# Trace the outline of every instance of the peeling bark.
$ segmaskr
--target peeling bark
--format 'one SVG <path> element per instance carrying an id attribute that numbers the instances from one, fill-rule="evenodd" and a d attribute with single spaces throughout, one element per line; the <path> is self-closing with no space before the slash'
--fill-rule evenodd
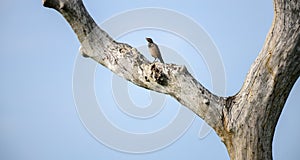
<path id="1" fill-rule="evenodd" d="M 173 64 L 151 63 L 136 49 L 127 44 L 116 42 L 104 31 L 99 27 L 88 13 L 83 4 L 82 0 L 42 0 L 45 7 L 53 8 L 63 15 L 75 32 L 81 44 L 81 52 L 83 56 L 91 58 L 109 69 L 116 74 L 141 87 L 169 95 L 173 97 L 208 123 L 214 129 L 226 146 L 231 159 L 251 159 L 255 160 L 268 159 L 272 159 L 272 142 L 276 125 L 287 98 L 293 86 L 300 74 L 300 2 L 297 0 L 274 0 L 274 20 L 265 42 L 264 46 L 259 55 L 251 67 L 248 73 L 242 88 L 237 94 L 231 97 L 220 97 L 212 93 L 205 88 L 187 71 L 186 67 Z"/>

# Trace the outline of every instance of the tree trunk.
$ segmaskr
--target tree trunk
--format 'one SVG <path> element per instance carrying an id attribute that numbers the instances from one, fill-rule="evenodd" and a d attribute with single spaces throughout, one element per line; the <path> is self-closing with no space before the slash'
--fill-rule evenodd
<path id="1" fill-rule="evenodd" d="M 185 67 L 173 64 L 151 63 L 141 54 L 134 48 L 126 44 L 116 42 L 104 31 L 99 27 L 85 9 L 82 0 L 43 0 L 44 6 L 55 9 L 62 14 L 72 27 L 82 45 L 81 50 L 83 56 L 92 58 L 99 63 L 105 66 L 118 75 L 139 86 L 162 93 L 168 94 L 176 99 L 182 104 L 194 112 L 205 121 L 214 129 L 226 146 L 231 159 L 241 160 L 248 159 L 258 160 L 265 159 L 272 159 L 272 142 L 276 125 L 287 98 L 293 86 L 300 74 L 300 2 L 297 0 L 274 0 L 274 18 L 272 26 L 266 39 L 265 44 L 259 55 L 251 67 L 241 90 L 235 95 L 231 97 L 219 97 L 211 93 L 192 77 Z"/>
<path id="2" fill-rule="evenodd" d="M 274 1 L 275 15 L 273 23 L 261 52 L 251 67 L 241 90 L 234 96 L 228 99 L 230 106 L 225 112 L 225 124 L 227 132 L 224 136 L 226 146 L 230 155 L 231 159 L 272 159 L 272 142 L 276 125 L 282 110 L 289 94 L 300 73 L 300 27 L 300 2 L 297 0 L 291 1 L 278 0 Z"/>

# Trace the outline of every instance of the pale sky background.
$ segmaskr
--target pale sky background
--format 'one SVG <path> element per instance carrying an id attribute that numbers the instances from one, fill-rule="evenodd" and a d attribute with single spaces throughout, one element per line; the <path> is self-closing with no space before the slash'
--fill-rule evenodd
<path id="1" fill-rule="evenodd" d="M 1 48 L 0 53 L 0 154 L 0 160 L 62 160 L 71 159 L 76 160 L 87 159 L 91 160 L 106 159 L 132 160 L 175 159 L 188 159 L 192 160 L 207 159 L 229 159 L 224 145 L 213 131 L 203 138 L 199 139 L 199 131 L 203 122 L 200 118 L 196 118 L 184 134 L 172 144 L 153 152 L 137 154 L 122 152 L 108 147 L 92 136 L 81 122 L 73 96 L 73 74 L 74 66 L 80 44 L 70 27 L 60 14 L 51 9 L 43 8 L 41 0 L 34 1 L 0 0 L 0 44 Z M 116 15 L 139 8 L 151 7 L 168 9 L 182 14 L 198 23 L 207 33 L 214 42 L 222 59 L 226 76 L 226 97 L 238 92 L 251 65 L 262 47 L 273 18 L 272 0 L 255 0 L 246 2 L 236 0 L 226 1 L 206 1 L 188 0 L 184 1 L 166 0 L 122 0 L 99 1 L 85 0 L 84 3 L 92 16 L 100 25 Z M 167 96 L 162 110 L 152 119 L 142 119 L 130 117 L 119 109 L 111 92 L 113 74 L 103 67 L 98 65 L 95 74 L 95 91 L 98 103 L 102 103 L 105 116 L 118 127 L 130 132 L 147 133 L 155 131 L 171 123 L 181 106 L 171 98 Z M 290 94 L 277 126 L 273 144 L 273 151 L 274 159 L 283 160 L 293 160 L 300 159 L 299 141 L 300 137 L 299 112 L 300 84 L 298 80 Z M 117 39 L 137 47 L 146 45 L 145 36 L 151 36 L 159 44 L 174 50 L 190 65 L 196 78 L 206 87 L 212 91 L 211 76 L 205 65 L 205 59 L 194 53 L 193 47 L 179 37 L 174 34 L 153 29 L 145 29 L 128 33 Z M 151 103 L 148 91 L 129 84 L 128 94 L 135 105 L 144 107 Z M 165 61 L 175 63 L 172 59 L 165 55 Z M 85 58 L 85 62 L 95 64 L 92 60 Z M 142 53 L 151 60 L 153 59 L 146 52 Z M 146 21 L 140 17 L 135 21 Z"/>

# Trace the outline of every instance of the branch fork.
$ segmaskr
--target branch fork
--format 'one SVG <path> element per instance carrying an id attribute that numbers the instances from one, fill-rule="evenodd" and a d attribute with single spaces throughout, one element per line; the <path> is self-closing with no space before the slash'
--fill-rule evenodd
<path id="1" fill-rule="evenodd" d="M 300 3 L 296 0 L 274 0 L 275 17 L 271 28 L 263 48 L 259 55 L 253 64 L 240 91 L 235 95 L 231 97 L 220 97 L 210 92 L 197 81 L 188 71 L 185 66 L 181 66 L 174 64 L 164 64 L 159 62 L 151 63 L 136 49 L 127 44 L 114 41 L 109 35 L 97 25 L 84 7 L 82 0 L 43 0 L 43 6 L 55 9 L 64 16 L 76 34 L 81 44 L 80 51 L 82 56 L 91 58 L 109 69 L 116 74 L 141 87 L 170 95 L 183 105 L 187 107 L 204 120 L 214 129 L 226 146 L 230 156 L 233 159 L 272 159 L 272 141 L 276 125 L 287 98 L 300 73 Z"/>

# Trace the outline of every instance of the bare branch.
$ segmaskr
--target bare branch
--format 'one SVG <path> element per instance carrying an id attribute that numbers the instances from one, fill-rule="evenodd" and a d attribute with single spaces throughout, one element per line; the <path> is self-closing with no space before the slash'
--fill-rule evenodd
<path id="1" fill-rule="evenodd" d="M 44 0 L 43 2 L 45 7 L 54 8 L 62 14 L 74 30 L 82 46 L 81 51 L 85 57 L 89 57 L 101 64 L 105 66 L 116 74 L 141 87 L 162 93 L 168 94 L 178 100 L 182 104 L 190 109 L 207 122 L 212 127 L 216 130 L 221 130 L 223 118 L 223 108 L 226 103 L 226 98 L 216 96 L 210 92 L 205 88 L 187 71 L 186 67 L 173 64 L 151 63 L 141 54 L 134 48 L 127 44 L 116 42 L 104 31 L 98 26 L 96 24 L 85 8 L 81 0 Z"/>
<path id="2" fill-rule="evenodd" d="M 97 25 L 84 7 L 82 0 L 43 0 L 44 6 L 54 9 L 61 13 L 71 26 L 76 34 L 82 46 L 80 50 L 84 57 L 89 57 L 101 64 L 105 66 L 113 72 L 139 86 L 155 91 L 167 94 L 175 98 L 182 104 L 194 112 L 208 123 L 217 133 L 225 144 L 232 159 L 272 159 L 272 142 L 276 125 L 289 93 L 300 74 L 300 4 L 299 0 L 274 0 L 274 5 L 275 15 L 272 26 L 266 39 L 264 46 L 259 55 L 251 67 L 241 90 L 234 96 L 227 98 L 215 96 L 205 88 L 187 71 L 186 67 L 173 64 L 155 63 L 151 63 L 141 54 L 134 48 L 126 44 L 116 42 L 104 31 Z"/>

